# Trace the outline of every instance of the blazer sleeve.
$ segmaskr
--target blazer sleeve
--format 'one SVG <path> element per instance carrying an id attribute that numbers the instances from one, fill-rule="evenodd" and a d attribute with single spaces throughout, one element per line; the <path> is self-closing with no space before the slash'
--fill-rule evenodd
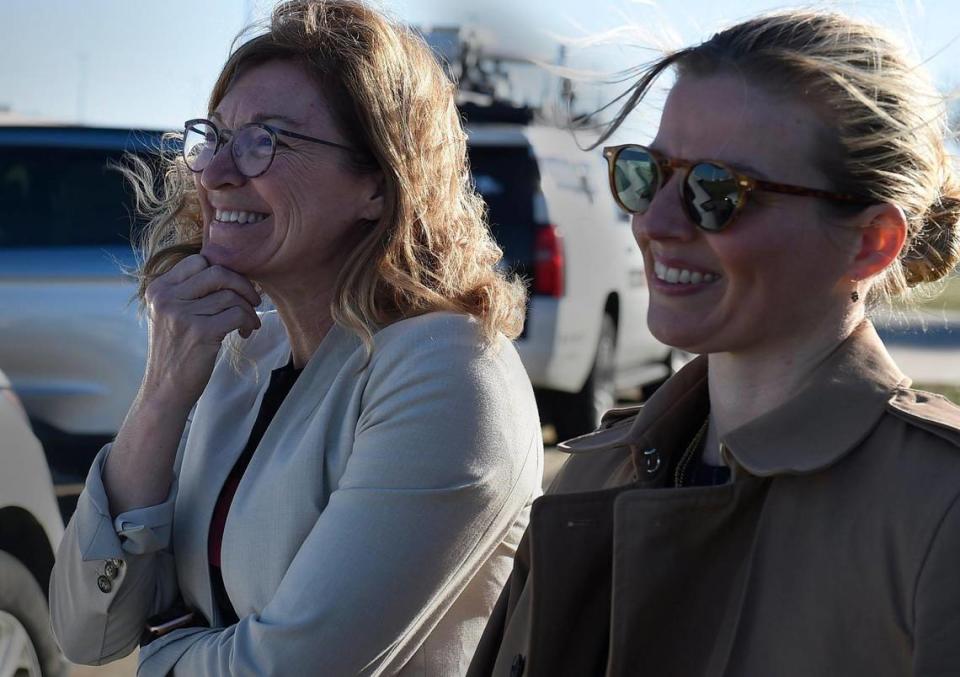
<path id="1" fill-rule="evenodd" d="M 92 465 L 75 511 L 59 545 L 50 582 L 50 604 L 52 628 L 64 655 L 74 663 L 100 665 L 126 656 L 138 646 L 147 619 L 172 605 L 179 595 L 170 543 L 177 484 L 176 473 L 169 494 L 162 503 L 111 516 L 102 477 L 103 465 L 112 447 L 108 444 L 99 452 Z M 189 422 L 181 439 L 176 461 L 178 467 L 189 428 Z"/>
<path id="2" fill-rule="evenodd" d="M 409 659 L 538 493 L 542 466 L 542 440 L 530 384 L 512 346 L 504 340 L 502 350 L 480 350 L 474 329 L 389 343 L 377 349 L 366 388 L 351 455 L 339 485 L 299 549 L 271 601 L 260 611 L 225 629 L 183 629 L 154 641 L 141 651 L 139 676 L 183 675 L 204 676 L 301 674 L 368 675 L 396 672 Z"/>
<path id="3" fill-rule="evenodd" d="M 926 557 L 916 586 L 914 636 L 914 676 L 919 677 L 943 677 L 960 674 L 960 578 L 957 574 L 960 569 L 960 495 L 953 501 L 938 527 Z"/>

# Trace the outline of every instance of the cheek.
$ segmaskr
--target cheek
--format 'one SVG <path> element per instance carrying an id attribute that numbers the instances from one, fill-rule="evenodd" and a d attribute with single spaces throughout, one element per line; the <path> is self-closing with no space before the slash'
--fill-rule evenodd
<path id="1" fill-rule="evenodd" d="M 751 298 L 764 307 L 764 313 L 808 316 L 824 310 L 838 281 L 843 277 L 842 252 L 838 243 L 831 242 L 818 227 L 805 228 L 782 222 L 779 236 L 759 237 L 715 245 L 715 252 L 726 270 L 731 291 L 742 301 Z M 767 224 L 774 228 L 779 224 Z"/>
<path id="2" fill-rule="evenodd" d="M 631 216 L 631 226 L 632 234 L 637 245 L 644 249 L 649 239 L 645 236 L 641 223 L 642 216 L 635 214 Z"/>

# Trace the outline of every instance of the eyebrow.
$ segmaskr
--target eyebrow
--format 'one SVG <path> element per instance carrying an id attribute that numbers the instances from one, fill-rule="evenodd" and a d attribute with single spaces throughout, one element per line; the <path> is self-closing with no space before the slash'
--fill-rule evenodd
<path id="1" fill-rule="evenodd" d="M 276 113 L 258 113 L 253 115 L 250 121 L 252 122 L 261 123 L 269 121 L 277 121 L 297 127 L 301 126 L 301 123 L 297 120 L 288 116 Z M 223 123 L 223 119 L 217 111 L 210 114 L 211 119 Z"/>

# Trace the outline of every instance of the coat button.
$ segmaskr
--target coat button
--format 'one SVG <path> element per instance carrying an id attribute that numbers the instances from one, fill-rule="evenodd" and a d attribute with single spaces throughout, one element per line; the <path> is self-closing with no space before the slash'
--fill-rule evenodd
<path id="1" fill-rule="evenodd" d="M 661 465 L 661 460 L 659 451 L 655 448 L 643 450 L 644 468 L 645 471 L 648 476 L 654 475 L 659 469 Z"/>
<path id="2" fill-rule="evenodd" d="M 104 575 L 100 575 L 97 579 L 97 584 L 102 593 L 110 593 L 112 590 L 112 583 L 111 579 Z"/>
<path id="3" fill-rule="evenodd" d="M 525 657 L 521 654 L 516 654 L 511 666 L 510 677 L 522 677 L 525 666 Z"/>
<path id="4" fill-rule="evenodd" d="M 111 560 L 113 559 L 107 561 L 105 565 L 104 570 L 105 575 L 111 579 L 116 579 L 119 574 L 120 562 L 117 560 Z"/>

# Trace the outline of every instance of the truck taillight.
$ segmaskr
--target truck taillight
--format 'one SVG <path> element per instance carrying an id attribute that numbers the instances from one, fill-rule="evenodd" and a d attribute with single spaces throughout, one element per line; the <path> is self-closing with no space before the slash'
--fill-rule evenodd
<path id="1" fill-rule="evenodd" d="M 533 290 L 534 294 L 558 297 L 562 297 L 564 293 L 564 258 L 562 238 L 554 225 L 550 224 L 537 226 L 535 241 L 534 260 L 534 279 Z"/>

